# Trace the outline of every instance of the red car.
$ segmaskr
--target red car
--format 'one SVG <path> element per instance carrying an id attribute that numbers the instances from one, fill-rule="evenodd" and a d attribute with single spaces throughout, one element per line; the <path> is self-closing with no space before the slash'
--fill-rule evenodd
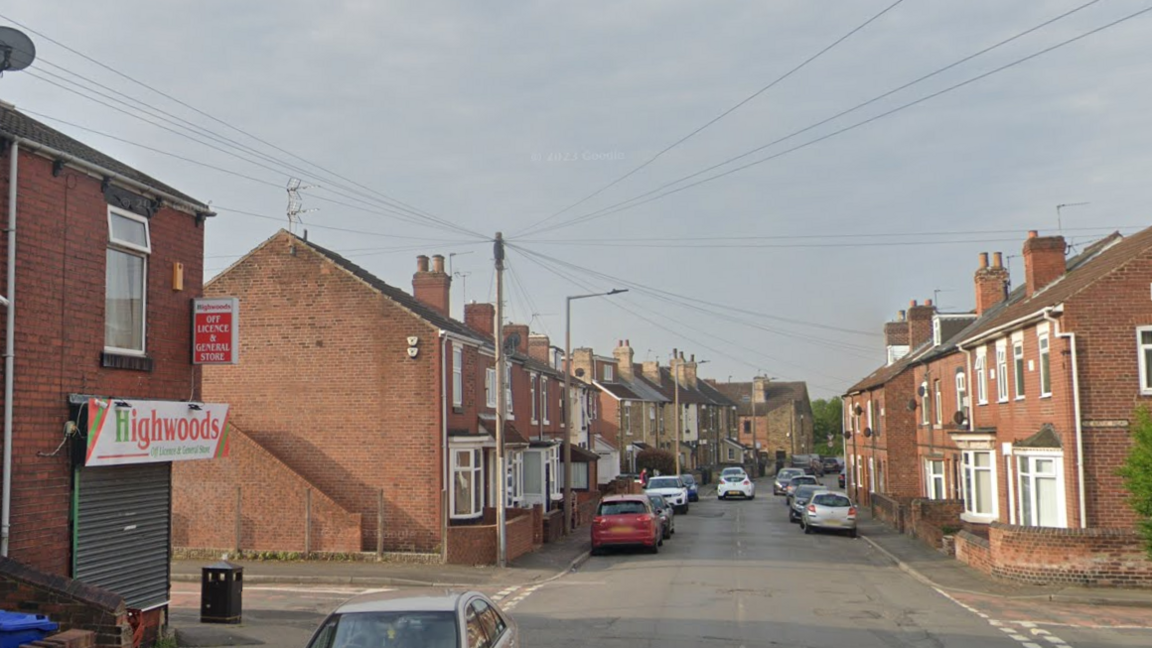
<path id="1" fill-rule="evenodd" d="M 653 511 L 647 495 L 612 495 L 604 498 L 600 503 L 591 527 L 592 554 L 600 554 L 604 548 L 611 546 L 640 546 L 645 548 L 651 553 L 657 553 L 663 541 L 662 519 Z"/>

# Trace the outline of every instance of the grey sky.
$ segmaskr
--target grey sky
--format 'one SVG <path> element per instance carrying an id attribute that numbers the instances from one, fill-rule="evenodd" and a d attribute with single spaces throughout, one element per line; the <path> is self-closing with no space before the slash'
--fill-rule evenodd
<path id="1" fill-rule="evenodd" d="M 1 13 L 230 123 L 367 186 L 487 236 L 500 229 L 528 250 L 677 295 L 871 335 L 785 323 L 702 304 L 695 310 L 632 290 L 627 296 L 578 302 L 573 312 L 574 343 L 609 353 L 618 339 L 630 339 L 639 359 L 666 359 L 674 346 L 708 361 L 701 375 L 744 381 L 757 370 L 777 378 L 807 380 L 815 397 L 836 394 L 883 361 L 881 324 L 911 300 L 934 297 L 948 310 L 970 310 L 977 252 L 1003 250 L 1018 282 L 1023 275 L 1019 251 L 1027 229 L 1055 232 L 1057 203 L 1091 202 L 1062 212 L 1065 235 L 1082 244 L 1118 226 L 1126 234 L 1147 224 L 1152 154 L 1150 13 L 920 105 L 730 176 L 582 224 L 517 240 L 514 235 L 611 181 L 779 76 L 888 5 L 893 0 L 670 2 L 305 2 L 294 0 L 44 2 L 9 4 Z M 555 224 L 624 200 L 795 131 L 1074 8 L 1087 0 L 907 0 L 823 57 L 622 183 L 550 222 Z M 0 97 L 22 108 L 266 180 L 264 185 L 189 164 L 50 120 L 45 121 L 221 209 L 208 228 L 206 266 L 213 274 L 284 226 L 286 172 L 259 168 L 91 102 L 32 76 L 75 72 L 230 137 L 238 135 L 32 34 L 41 57 L 30 73 L 9 73 L 0 80 Z M 304 196 L 310 238 L 351 258 L 389 282 L 409 288 L 417 254 L 457 252 L 453 269 L 467 273 L 468 300 L 492 297 L 491 244 L 457 232 L 420 226 L 322 201 L 350 193 L 323 182 Z M 764 153 L 771 154 L 921 97 L 1147 7 L 1148 2 L 1103 0 L 1064 20 Z M 508 253 L 514 277 L 509 285 L 510 315 L 563 343 L 563 296 L 587 291 L 557 277 L 515 248 Z M 588 288 L 609 289 L 620 282 L 569 273 Z M 322 225 L 372 232 L 379 236 L 318 229 Z M 464 297 L 458 281 L 452 294 L 457 314 Z M 229 209 L 280 218 L 258 219 Z"/>

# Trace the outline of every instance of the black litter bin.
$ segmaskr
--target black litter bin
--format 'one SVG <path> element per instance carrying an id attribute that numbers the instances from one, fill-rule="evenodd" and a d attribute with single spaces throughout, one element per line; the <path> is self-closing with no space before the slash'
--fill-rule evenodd
<path id="1" fill-rule="evenodd" d="M 201 623 L 216 623 L 239 624 L 242 618 L 243 567 L 226 561 L 222 561 L 202 568 L 201 617 Z"/>

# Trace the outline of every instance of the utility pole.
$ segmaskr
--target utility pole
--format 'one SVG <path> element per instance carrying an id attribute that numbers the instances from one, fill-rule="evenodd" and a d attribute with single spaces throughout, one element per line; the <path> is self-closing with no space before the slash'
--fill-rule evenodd
<path id="1" fill-rule="evenodd" d="M 679 398 L 679 372 L 680 360 L 674 352 L 672 368 L 675 388 L 674 393 L 674 420 L 676 429 L 675 432 L 675 471 L 678 476 L 681 472 L 680 459 L 681 437 L 681 430 Z"/>
<path id="2" fill-rule="evenodd" d="M 755 462 L 758 467 L 757 429 L 756 407 L 755 390 L 755 383 L 757 376 L 754 375 L 750 385 L 751 422 L 752 442 Z"/>
<path id="3" fill-rule="evenodd" d="M 496 377 L 495 388 L 497 393 L 496 408 L 496 429 L 495 433 L 497 489 L 496 515 L 497 535 L 497 563 L 500 568 L 506 567 L 507 554 L 506 517 L 507 476 L 505 465 L 504 429 L 507 405 L 505 363 L 503 344 L 503 280 L 505 249 L 501 231 L 495 234 L 494 252 L 496 280 L 495 324 L 494 329 Z"/>

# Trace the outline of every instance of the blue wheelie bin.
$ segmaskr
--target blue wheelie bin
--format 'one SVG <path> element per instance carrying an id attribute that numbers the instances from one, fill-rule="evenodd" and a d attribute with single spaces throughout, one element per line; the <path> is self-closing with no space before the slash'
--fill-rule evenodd
<path id="1" fill-rule="evenodd" d="M 20 645 L 40 640 L 44 638 L 58 629 L 58 624 L 50 621 L 43 615 L 28 614 L 0 611 L 0 648 L 19 648 Z"/>

